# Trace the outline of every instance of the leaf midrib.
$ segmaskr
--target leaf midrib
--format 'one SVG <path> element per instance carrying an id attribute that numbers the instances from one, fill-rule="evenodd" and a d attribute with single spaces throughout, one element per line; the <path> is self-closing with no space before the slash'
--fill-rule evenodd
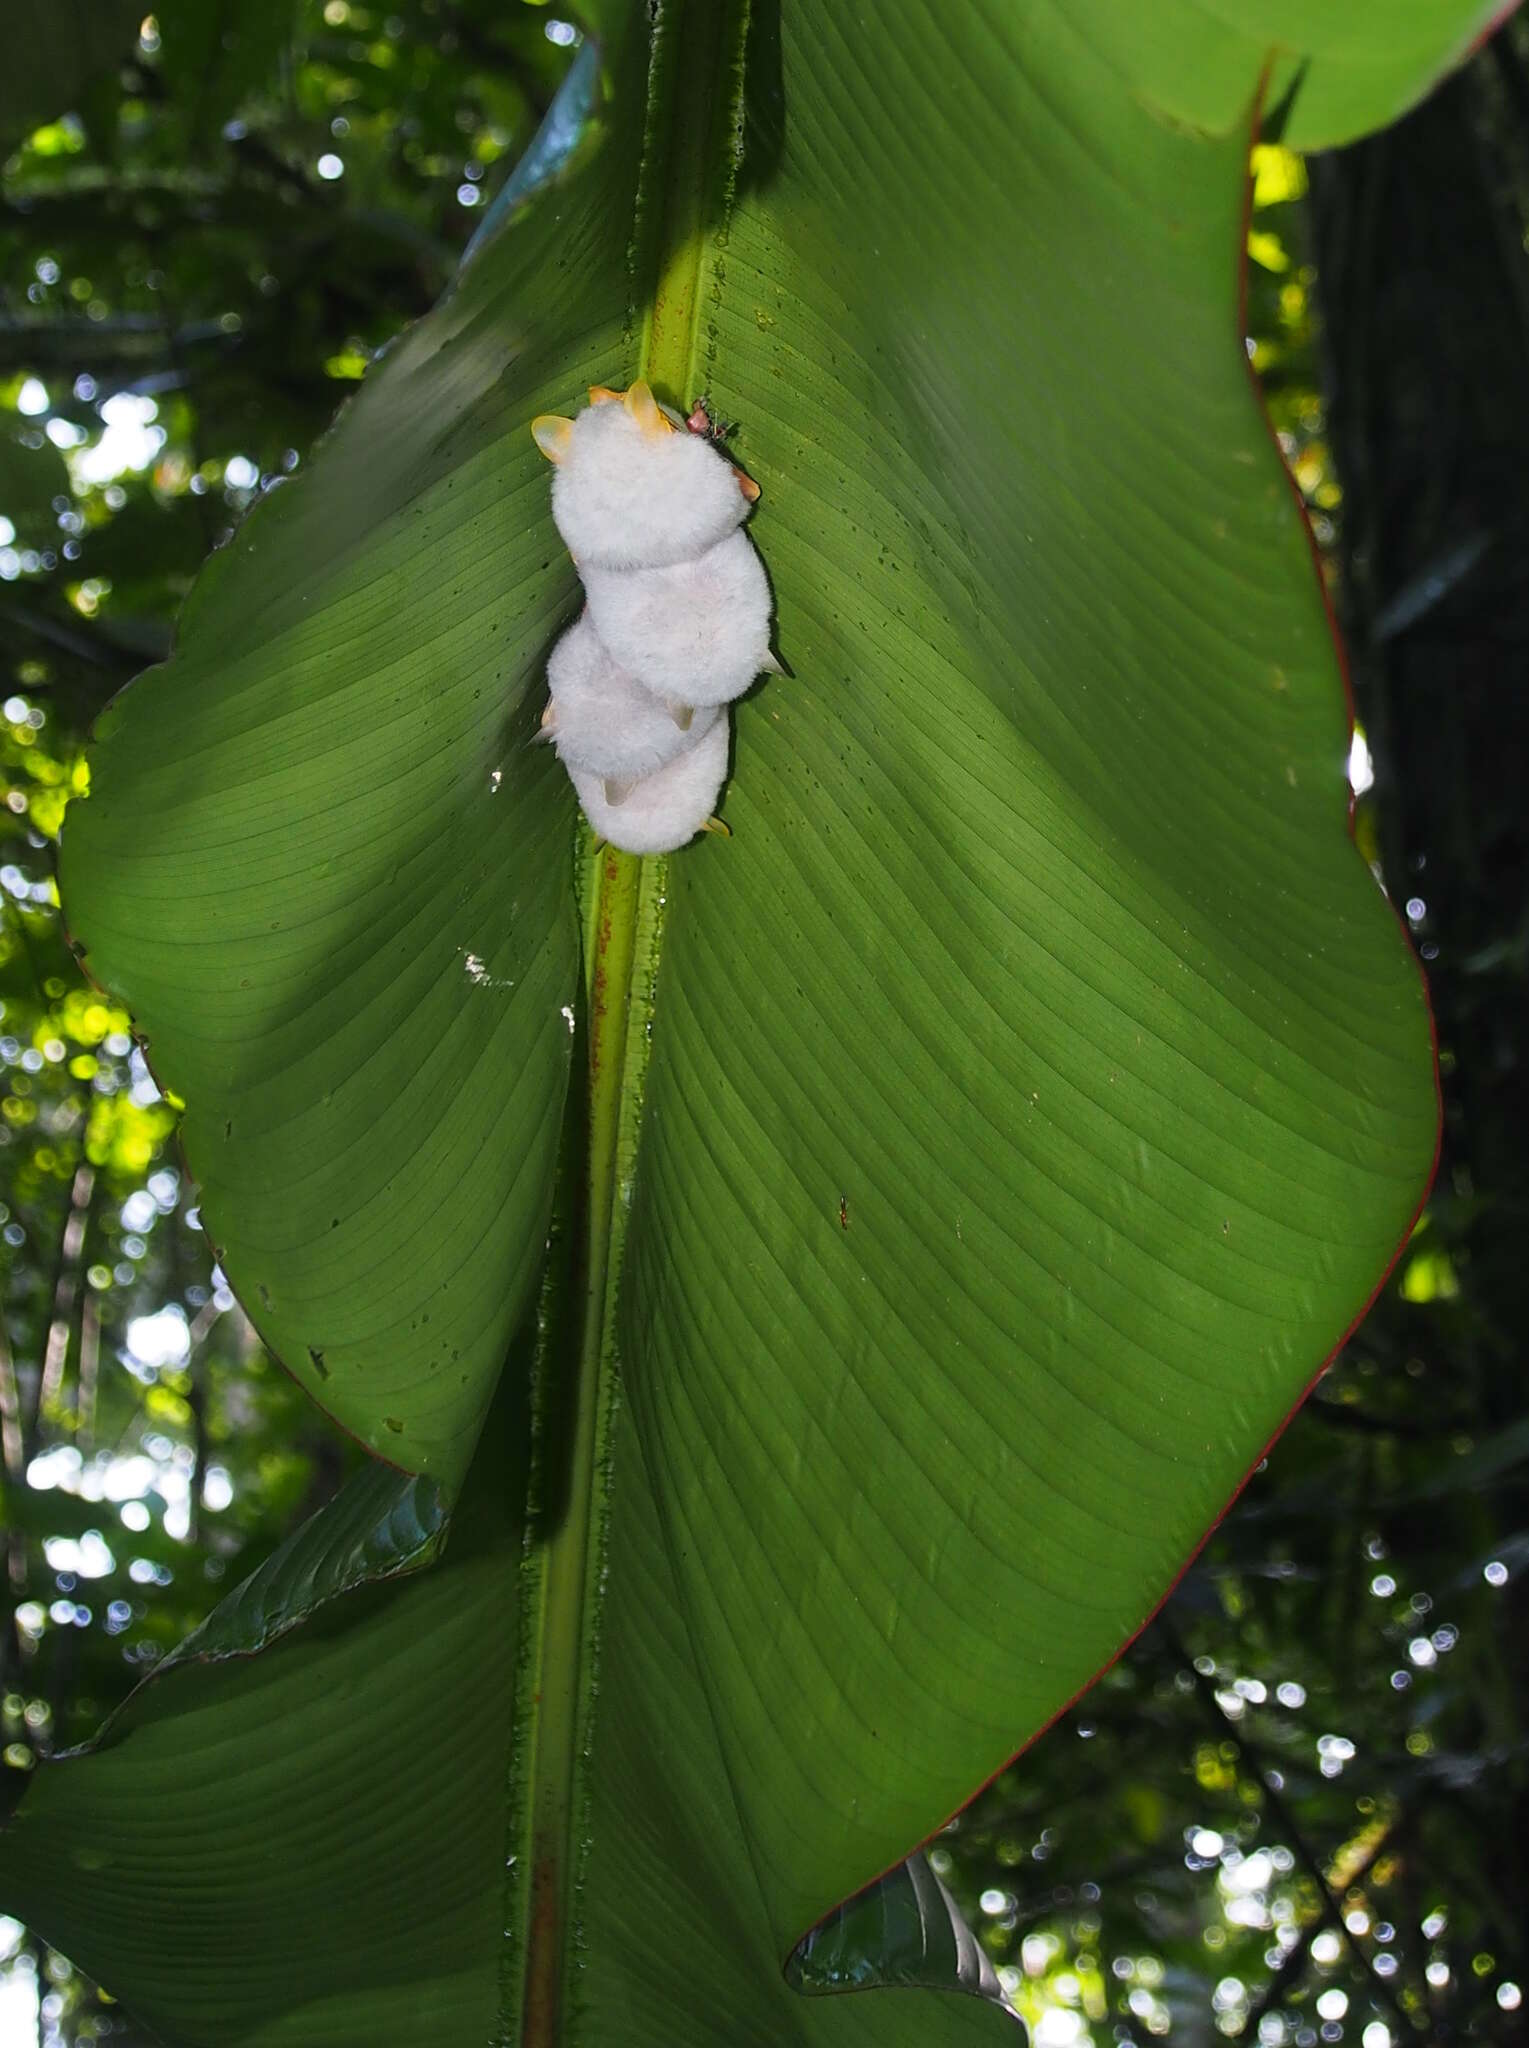
<path id="1" fill-rule="evenodd" d="M 631 1165 L 647 1050 L 647 1032 L 633 1029 L 634 1011 L 649 1006 L 656 964 L 665 861 L 641 859 L 604 846 L 595 855 L 585 936 L 588 1116 L 578 1251 L 571 1268 L 578 1330 L 576 1357 L 550 1361 L 575 1377 L 569 1405 L 566 1510 L 547 1536 L 528 1629 L 534 1674 L 521 1699 L 534 1703 L 521 1801 L 531 1870 L 511 1894 L 517 1908 L 506 1934 L 521 1950 L 517 2048 L 555 2048 L 565 2037 L 576 1890 L 582 1846 L 582 1785 L 591 1731 L 600 1550 L 610 1476 L 606 1450 L 614 1393 L 614 1314 L 625 1206 L 617 1196 Z M 719 219 L 730 194 L 748 0 L 668 0 L 654 23 L 634 257 L 638 304 L 647 298 L 636 371 L 665 399 L 688 406 L 695 394 L 702 282 L 709 242 L 708 195 L 717 195 Z"/>

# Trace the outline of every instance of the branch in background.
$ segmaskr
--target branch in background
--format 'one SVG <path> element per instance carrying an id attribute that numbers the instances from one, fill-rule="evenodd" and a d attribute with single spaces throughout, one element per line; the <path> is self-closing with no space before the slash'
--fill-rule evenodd
<path id="1" fill-rule="evenodd" d="M 24 1476 L 25 1465 L 20 1396 L 8 1327 L 0 1316 L 0 1461 L 8 1484 L 20 1484 Z"/>
<path id="2" fill-rule="evenodd" d="M 229 138 L 229 148 L 237 164 L 243 169 L 266 173 L 277 185 L 293 190 L 306 202 L 323 204 L 338 214 L 340 209 L 338 200 L 313 184 L 301 167 L 284 156 L 261 134 L 248 130 L 241 135 Z"/>
<path id="3" fill-rule="evenodd" d="M 96 1296 L 87 1288 L 84 1294 L 81 1313 L 79 1356 L 75 1400 L 75 1441 L 83 1457 L 87 1458 L 93 1453 L 100 1359 L 100 1311 Z"/>
<path id="4" fill-rule="evenodd" d="M 203 1533 L 202 1524 L 203 1492 L 209 1447 L 207 1362 L 204 1349 L 198 1348 L 192 1355 L 189 1367 L 190 1384 L 188 1398 L 193 1424 L 193 1462 L 189 1480 L 187 1543 L 193 1545 L 200 1543 Z"/>
<path id="5" fill-rule="evenodd" d="M 1430 1417 L 1426 1420 L 1381 1417 L 1357 1406 L 1314 1397 L 1306 1403 L 1304 1413 L 1328 1426 L 1374 1436 L 1392 1436 L 1422 1441 L 1435 1442 L 1452 1427 L 1446 1419 Z M 1458 1426 L 1466 1426 L 1464 1419 Z"/>
<path id="6" fill-rule="evenodd" d="M 77 1168 L 71 1185 L 70 1206 L 61 1237 L 52 1293 L 53 1306 L 32 1411 L 24 1424 L 24 1438 L 28 1459 L 37 1453 L 44 1421 L 60 1396 L 74 1321 L 75 1305 L 84 1263 L 84 1249 L 96 1195 L 96 1173 L 83 1159 Z"/>
<path id="7" fill-rule="evenodd" d="M 0 895 L 0 911 L 9 919 L 25 956 L 38 1002 L 45 1010 L 50 1000 L 44 986 L 46 978 L 27 916 L 8 891 Z"/>
<path id="8" fill-rule="evenodd" d="M 1164 1613 L 1159 1615 L 1156 1627 L 1175 1658 L 1191 1673 L 1198 1699 L 1222 1739 L 1229 1739 L 1239 1752 L 1243 1765 L 1259 1785 L 1264 1809 L 1271 1815 L 1316 1885 L 1325 1907 L 1310 1931 L 1314 1934 L 1322 1924 L 1332 1924 L 1367 1977 L 1373 2001 L 1394 2017 L 1404 2036 L 1417 2031 L 1415 2022 L 1402 2005 L 1394 1989 L 1377 1973 L 1372 1960 L 1347 1928 L 1340 1899 L 1329 1877 L 1326 1865 L 1308 1841 L 1274 1773 L 1266 1768 L 1250 1740 L 1223 1711 L 1211 1681 L 1199 1668 Z"/>
<path id="9" fill-rule="evenodd" d="M 95 322 L 84 316 L 46 314 L 34 316 L 0 313 L 0 350 L 15 348 L 18 359 L 36 360 L 40 343 L 56 352 L 57 358 L 76 364 L 83 354 L 99 352 L 111 341 L 163 341 L 168 324 L 160 314 L 112 313 Z"/>
<path id="10" fill-rule="evenodd" d="M 209 1451 L 207 1337 L 221 1313 L 214 1292 L 197 1314 L 188 1331 L 189 1404 L 193 1425 L 193 1462 L 189 1477 L 187 1542 L 194 1545 L 202 1539 L 203 1490 Z M 183 1301 L 188 1278 L 183 1237 L 183 1207 L 179 1207 L 165 1220 L 169 1238 L 169 1281 L 174 1298 Z"/>
<path id="11" fill-rule="evenodd" d="M 55 646 L 72 657 L 93 666 L 105 667 L 117 672 L 131 672 L 144 665 L 144 653 L 114 642 L 109 632 L 86 629 L 27 606 L 9 604 L 0 615 L 8 624 Z M 39 687 L 33 685 L 30 694 L 39 695 Z M 14 635 L 7 634 L 8 638 L 14 646 Z M 169 639 L 168 630 L 165 635 L 167 649 Z"/>
<path id="12" fill-rule="evenodd" d="M 24 1665 L 25 1651 L 16 1617 L 16 1605 L 25 1589 L 28 1570 L 27 1539 L 19 1525 L 10 1522 L 4 1531 L 3 1548 L 7 1597 L 5 1623 L 0 1632 L 0 1695 L 18 1688 Z M 21 1399 L 8 1327 L 0 1315 L 0 1454 L 7 1488 L 18 1489 L 25 1484 L 25 1456 L 21 1414 Z M 4 1811 L 4 1801 L 0 1799 L 0 1817 Z"/>
<path id="13" fill-rule="evenodd" d="M 1297 1941 L 1283 1953 L 1267 1984 L 1245 2019 L 1239 2037 L 1257 2038 L 1260 2021 L 1274 2008 L 1291 1996 L 1305 1965 L 1313 1939 L 1324 1927 L 1333 1926 L 1347 1939 L 1347 1930 L 1340 1916 L 1335 1919 L 1331 1895 L 1327 1894 L 1320 1912 L 1301 1929 Z M 1347 1877 L 1349 1887 L 1358 1884 L 1393 1840 L 1404 1823 L 1399 1815 L 1369 1846 Z"/>

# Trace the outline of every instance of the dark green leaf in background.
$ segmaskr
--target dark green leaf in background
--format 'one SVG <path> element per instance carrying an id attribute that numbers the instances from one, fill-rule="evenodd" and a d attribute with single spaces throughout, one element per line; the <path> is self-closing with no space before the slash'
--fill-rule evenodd
<path id="1" fill-rule="evenodd" d="M 41 545 L 56 532 L 53 498 L 68 491 L 68 475 L 60 452 L 44 437 L 38 423 L 14 424 L 8 420 L 0 426 L 0 510 L 22 545 Z"/>
<path id="2" fill-rule="evenodd" d="M 6 1842 L 14 1903 L 33 1925 L 63 1928 L 102 1981 L 123 1986 L 135 2010 L 167 2043 L 334 2044 L 485 2041 L 492 2023 L 503 1824 L 500 1801 L 510 1734 L 503 1703 L 514 1687 L 513 1644 L 500 1625 L 513 1589 L 517 1546 L 479 1517 L 443 1568 L 401 1584 L 362 1589 L 272 1645 L 271 1610 L 313 1611 L 316 1582 L 355 1579 L 358 1539 L 375 1570 L 398 1551 L 399 1477 L 367 1474 L 276 1553 L 251 1588 L 240 1589 L 111 1722 L 99 1750 L 46 1772 Z"/>
<path id="3" fill-rule="evenodd" d="M 1276 106 L 1292 83 L 1299 84 L 1283 139 L 1294 149 L 1335 147 L 1394 121 L 1429 90 L 1444 69 L 1461 60 L 1516 3 L 1511 0 L 1354 0 L 1337 10 L 1322 0 L 1155 0 L 1152 6 L 1133 6 L 1129 0 L 1085 0 L 1065 13 L 1130 89 L 1174 119 L 1217 133 L 1235 126 L 1248 104 L 1248 82 L 1267 68 L 1267 104 Z"/>
<path id="4" fill-rule="evenodd" d="M 146 10 L 141 0 L 47 0 L 45 5 L 31 6 L 8 21 L 4 65 L 0 72 L 0 158 L 36 128 L 66 113 L 82 111 L 104 79 L 129 56 Z"/>
<path id="5" fill-rule="evenodd" d="M 162 13 L 170 33 L 164 39 L 166 81 L 175 97 L 190 107 L 189 140 L 194 151 L 203 151 L 224 120 L 244 98 L 267 84 L 290 40 L 297 0 L 172 0 Z"/>

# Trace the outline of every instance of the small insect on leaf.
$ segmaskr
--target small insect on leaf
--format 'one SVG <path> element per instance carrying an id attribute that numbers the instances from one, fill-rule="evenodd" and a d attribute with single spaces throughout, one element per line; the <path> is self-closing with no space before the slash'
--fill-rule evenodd
<path id="1" fill-rule="evenodd" d="M 733 432 L 733 423 L 713 419 L 710 414 L 707 401 L 702 397 L 694 401 L 690 412 L 684 423 L 692 433 L 703 435 L 716 442 L 724 441 Z"/>

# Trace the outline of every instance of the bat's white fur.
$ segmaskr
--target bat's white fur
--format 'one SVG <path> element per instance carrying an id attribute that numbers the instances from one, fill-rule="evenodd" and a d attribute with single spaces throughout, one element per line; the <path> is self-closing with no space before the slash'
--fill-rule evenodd
<path id="1" fill-rule="evenodd" d="M 547 673 L 555 715 L 549 735 L 564 766 L 604 777 L 627 780 L 649 777 L 699 740 L 721 715 L 717 707 L 696 708 L 687 730 L 681 730 L 667 706 L 639 684 L 612 658 L 587 611 L 559 640 L 549 660 Z"/>
<path id="2" fill-rule="evenodd" d="M 770 590 L 762 565 L 747 534 L 736 530 L 692 559 L 659 568 L 620 571 L 582 564 L 590 620 L 613 659 L 645 689 L 669 699 L 699 706 L 716 706 L 740 696 L 769 661 Z"/>
<path id="3" fill-rule="evenodd" d="M 604 777 L 571 766 L 569 772 L 582 807 L 596 834 L 624 851 L 639 854 L 665 853 L 681 847 L 699 831 L 714 809 L 727 767 L 729 727 L 725 719 L 717 718 L 698 741 L 651 776 L 632 784 L 618 804 L 608 802 Z"/>
<path id="4" fill-rule="evenodd" d="M 591 404 L 576 416 L 553 480 L 552 507 L 557 528 L 579 568 L 631 569 L 664 566 L 690 560 L 735 530 L 749 513 L 733 465 L 702 436 L 680 430 L 645 431 L 624 404 Z"/>
<path id="5" fill-rule="evenodd" d="M 546 414 L 532 424 L 537 444 L 554 464 L 553 517 L 586 585 L 587 611 L 559 640 L 547 664 L 551 699 L 545 725 L 595 831 L 615 847 L 640 855 L 682 847 L 708 820 L 726 774 L 729 727 L 721 708 L 774 663 L 769 646 L 770 592 L 763 568 L 742 525 L 758 492 L 710 438 L 661 413 L 646 384 L 637 383 L 624 396 L 598 387 L 588 408 L 571 420 Z"/>

